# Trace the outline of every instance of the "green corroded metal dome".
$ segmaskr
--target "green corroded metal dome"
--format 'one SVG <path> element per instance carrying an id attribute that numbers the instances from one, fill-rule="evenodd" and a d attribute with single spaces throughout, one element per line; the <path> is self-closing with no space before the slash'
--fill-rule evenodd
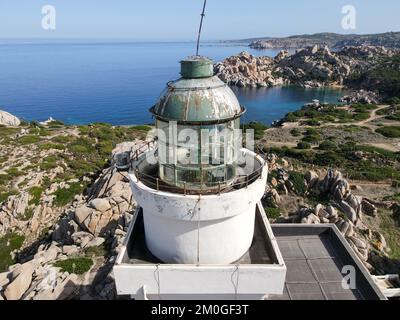
<path id="1" fill-rule="evenodd" d="M 246 111 L 240 105 L 233 91 L 223 82 L 218 77 L 213 75 L 213 61 L 204 57 L 194 56 L 181 61 L 181 72 L 182 78 L 168 83 L 166 88 L 158 101 L 151 111 L 158 119 L 168 121 L 176 121 L 180 123 L 214 123 L 225 122 L 239 117 Z"/>

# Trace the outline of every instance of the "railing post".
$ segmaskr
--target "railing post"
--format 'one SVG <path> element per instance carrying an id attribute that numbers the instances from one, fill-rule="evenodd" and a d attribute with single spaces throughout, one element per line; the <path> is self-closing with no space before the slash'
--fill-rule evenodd
<path id="1" fill-rule="evenodd" d="M 157 191 L 159 191 L 159 178 L 156 179 L 157 187 Z"/>
<path id="2" fill-rule="evenodd" d="M 218 193 L 220 196 L 221 192 L 221 184 L 222 183 L 218 182 Z"/>
<path id="3" fill-rule="evenodd" d="M 248 180 L 249 176 L 247 174 L 246 179 L 246 188 L 248 188 Z"/>
<path id="4" fill-rule="evenodd" d="M 186 182 L 184 182 L 184 195 L 186 195 Z"/>

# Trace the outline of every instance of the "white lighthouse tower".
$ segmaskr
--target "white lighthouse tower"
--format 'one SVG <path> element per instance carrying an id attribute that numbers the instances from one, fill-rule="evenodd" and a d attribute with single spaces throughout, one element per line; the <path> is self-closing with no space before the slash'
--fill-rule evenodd
<path id="1" fill-rule="evenodd" d="M 123 251 L 118 259 L 115 269 L 117 287 L 119 294 L 129 294 L 137 298 L 199 298 L 259 298 L 267 294 L 282 294 L 286 268 L 260 202 L 265 190 L 268 168 L 264 159 L 252 151 L 242 147 L 242 137 L 238 133 L 241 116 L 245 111 L 230 88 L 213 74 L 213 62 L 207 58 L 195 56 L 181 62 L 181 78 L 168 84 L 160 99 L 151 110 L 156 120 L 157 136 L 156 142 L 147 148 L 135 152 L 132 161 L 132 170 L 130 176 L 133 193 L 139 207 L 131 226 Z"/>
<path id="2" fill-rule="evenodd" d="M 148 165 L 141 167 L 141 158 L 136 165 L 136 174 L 132 179 L 133 192 L 138 203 L 143 209 L 146 243 L 149 249 L 157 258 L 166 263 L 207 264 L 221 264 L 232 263 L 240 259 L 249 249 L 253 240 L 255 217 L 255 207 L 264 194 L 268 170 L 265 161 L 249 150 L 241 149 L 241 136 L 234 131 L 239 129 L 239 120 L 244 111 L 230 88 L 217 77 L 213 75 L 213 63 L 205 58 L 196 57 L 182 61 L 182 78 L 175 82 L 170 83 L 158 102 L 151 110 L 156 119 L 156 126 L 159 131 L 158 140 L 158 157 L 164 152 L 164 159 L 156 164 L 150 174 Z M 237 156 L 244 156 L 243 167 L 238 164 Z"/>

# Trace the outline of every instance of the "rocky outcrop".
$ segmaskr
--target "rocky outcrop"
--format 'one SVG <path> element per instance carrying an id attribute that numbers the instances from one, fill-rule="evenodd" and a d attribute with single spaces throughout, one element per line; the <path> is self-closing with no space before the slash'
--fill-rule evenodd
<path id="1" fill-rule="evenodd" d="M 8 271 L 0 274 L 0 296 L 8 300 L 24 299 L 29 300 L 86 299 L 113 299 L 116 293 L 113 278 L 111 272 L 112 266 L 121 247 L 132 217 L 136 204 L 132 197 L 127 173 L 117 171 L 112 163 L 110 168 L 104 170 L 93 184 L 85 196 L 79 196 L 73 205 L 66 208 L 62 217 L 49 232 L 49 236 L 42 240 L 39 246 L 20 259 L 25 263 L 10 266 Z M 90 270 L 81 275 L 62 271 L 53 263 L 73 258 L 89 258 L 94 262 Z M 13 205 L 17 205 L 9 213 L 22 211 L 29 201 L 29 196 L 22 195 L 11 199 Z M 123 144 L 114 149 L 113 158 L 116 153 L 130 151 L 131 144 Z M 106 258 L 102 253 L 107 248 Z M 88 252 L 94 252 L 90 256 Z"/>
<path id="2" fill-rule="evenodd" d="M 374 92 L 362 90 L 361 90 L 353 92 L 349 95 L 345 95 L 338 101 L 343 102 L 349 104 L 359 103 L 368 104 L 376 104 L 380 103 L 380 98 L 378 94 Z"/>
<path id="3" fill-rule="evenodd" d="M 20 119 L 13 115 L 5 111 L 0 110 L 0 125 L 11 126 L 19 126 L 21 122 Z"/>
<path id="4" fill-rule="evenodd" d="M 256 49 L 295 49 L 318 45 L 321 46 L 326 46 L 337 49 L 341 49 L 347 46 L 383 46 L 391 48 L 400 48 L 400 32 L 387 32 L 389 33 L 366 35 L 347 35 L 331 33 L 324 33 L 309 35 L 299 35 L 281 38 L 268 38 L 254 41 L 250 43 L 249 47 Z"/>
<path id="5" fill-rule="evenodd" d="M 215 65 L 215 71 L 221 80 L 231 85 L 242 87 L 271 87 L 286 84 L 293 84 L 305 87 L 318 87 L 328 85 L 343 85 L 350 76 L 355 72 L 367 69 L 376 64 L 384 57 L 391 57 L 399 51 L 383 48 L 385 47 L 347 47 L 337 52 L 331 51 L 328 46 L 316 46 L 318 45 L 298 50 L 291 55 L 286 51 L 280 51 L 275 58 L 267 57 L 257 57 L 245 52 L 243 52 L 236 56 L 229 57 L 222 62 Z M 368 97 L 368 101 L 376 101 Z"/>
<path id="6" fill-rule="evenodd" d="M 114 169 L 108 169 L 103 174 L 101 178 L 107 180 L 107 186 L 103 193 L 98 195 L 103 197 L 101 198 L 95 198 L 88 203 L 76 209 L 75 214 L 75 222 L 77 223 L 83 228 L 95 236 L 103 235 L 115 229 L 118 224 L 118 220 L 124 212 L 132 210 L 136 203 L 134 202 L 129 184 L 129 179 L 125 173 L 118 172 Z"/>
<path id="7" fill-rule="evenodd" d="M 304 181 L 306 188 L 306 193 L 314 196 L 317 198 L 323 197 L 329 199 L 329 204 L 318 204 L 314 207 L 301 206 L 295 213 L 287 218 L 289 222 L 308 224 L 321 224 L 326 223 L 335 224 L 339 230 L 345 237 L 350 245 L 362 261 L 369 267 L 368 261 L 372 243 L 374 248 L 382 252 L 386 251 L 386 241 L 382 234 L 372 231 L 365 226 L 363 222 L 363 215 L 375 216 L 377 212 L 377 208 L 372 202 L 367 199 L 356 196 L 352 193 L 349 182 L 345 179 L 340 171 L 329 169 L 326 174 L 322 179 L 315 171 L 307 171 L 304 176 Z M 268 191 L 264 200 L 268 207 L 279 207 L 281 200 L 280 195 L 275 189 L 280 190 L 281 194 L 295 193 L 294 187 L 290 182 L 290 175 L 284 168 L 276 168 L 277 172 L 277 182 L 274 187 L 271 180 Z M 295 183 L 299 184 L 300 180 Z"/>

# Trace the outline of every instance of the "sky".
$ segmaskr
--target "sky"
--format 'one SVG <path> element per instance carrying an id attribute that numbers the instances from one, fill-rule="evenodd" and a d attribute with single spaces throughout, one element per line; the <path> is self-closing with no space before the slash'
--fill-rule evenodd
<path id="1" fill-rule="evenodd" d="M 36 0 L 0 0 L 0 38 L 89 38 L 151 40 L 164 41 L 190 41 L 196 39 L 203 0 Z M 392 31 L 400 31 L 400 0 L 245 0 L 209 0 L 203 30 L 203 40 L 218 40 L 239 39 L 255 37 L 275 37 L 323 32 L 352 33 L 362 34 Z M 343 30 L 341 22 L 343 17 L 342 10 L 343 5 L 353 5 L 356 9 L 356 30 Z M 46 5 L 52 5 L 56 10 L 56 30 L 46 30 L 42 29 L 42 8 Z"/>

